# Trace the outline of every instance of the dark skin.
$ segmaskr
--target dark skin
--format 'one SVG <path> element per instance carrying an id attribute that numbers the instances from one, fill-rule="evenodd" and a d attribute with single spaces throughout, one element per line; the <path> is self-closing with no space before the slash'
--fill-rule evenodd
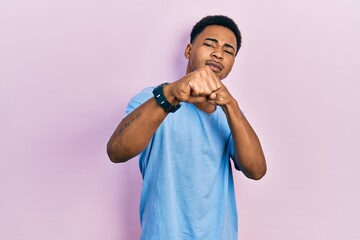
<path id="1" fill-rule="evenodd" d="M 227 28 L 216 25 L 210 25 L 203 30 L 185 50 L 185 56 L 188 60 L 186 75 L 178 80 L 164 87 L 164 94 L 168 101 L 174 105 L 180 102 L 186 102 L 191 103 L 203 111 L 210 113 L 214 112 L 217 105 L 221 106 L 226 115 L 227 119 L 234 141 L 236 162 L 246 177 L 257 180 L 262 178 L 266 172 L 266 163 L 260 142 L 255 132 L 241 111 L 237 101 L 230 93 L 221 80 L 225 78 L 230 73 L 235 61 L 236 49 L 236 38 L 233 32 Z M 115 130 L 108 143 L 107 150 L 109 157 L 112 161 L 117 163 L 126 161 L 134 157 L 143 151 L 160 125 L 168 115 L 157 103 L 155 99 L 151 98 L 124 118 Z M 142 129 L 141 133 L 137 129 Z"/>

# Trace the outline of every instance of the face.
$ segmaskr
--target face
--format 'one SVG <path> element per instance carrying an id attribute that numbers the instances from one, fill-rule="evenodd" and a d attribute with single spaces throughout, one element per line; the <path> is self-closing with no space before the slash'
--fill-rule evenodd
<path id="1" fill-rule="evenodd" d="M 225 27 L 217 25 L 209 25 L 194 39 L 193 43 L 188 45 L 185 51 L 185 57 L 189 60 L 187 68 L 187 74 L 203 66 L 208 65 L 218 77 L 222 80 L 230 73 L 235 60 L 236 48 L 237 47 L 236 38 L 235 34 L 229 29 Z"/>

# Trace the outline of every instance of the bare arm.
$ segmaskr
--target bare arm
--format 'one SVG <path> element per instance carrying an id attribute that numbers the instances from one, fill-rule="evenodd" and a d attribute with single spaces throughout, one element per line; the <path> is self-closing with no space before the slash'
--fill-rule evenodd
<path id="1" fill-rule="evenodd" d="M 235 157 L 237 162 L 239 166 L 242 170 L 245 175 L 249 178 L 257 180 L 261 179 L 265 175 L 267 168 L 265 159 L 260 142 L 255 132 L 241 111 L 235 99 L 231 104 L 223 106 L 224 111 L 227 115 L 228 121 L 232 134 L 234 142 L 235 150 Z"/>
<path id="2" fill-rule="evenodd" d="M 257 180 L 262 178 L 265 174 L 267 169 L 266 164 L 265 157 L 259 140 L 255 132 L 241 111 L 236 100 L 230 94 L 225 86 L 221 83 L 221 88 L 216 93 L 215 103 L 221 106 L 225 113 L 231 130 L 234 142 L 236 162 L 246 176 L 249 178 Z"/>
<path id="3" fill-rule="evenodd" d="M 113 133 L 107 145 L 107 152 L 110 160 L 116 163 L 127 161 L 140 153 L 146 146 L 155 132 L 167 115 L 167 114 L 157 103 L 153 97 L 137 108 L 122 120 Z"/>

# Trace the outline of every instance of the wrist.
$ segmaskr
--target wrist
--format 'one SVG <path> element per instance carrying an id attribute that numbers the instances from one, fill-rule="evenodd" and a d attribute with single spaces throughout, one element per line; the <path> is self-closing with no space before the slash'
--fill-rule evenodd
<path id="1" fill-rule="evenodd" d="M 237 99 L 232 98 L 232 100 L 227 103 L 223 105 L 221 105 L 221 106 L 225 112 L 229 113 L 230 112 L 234 112 L 238 111 L 242 112 L 241 111 L 237 101 L 235 100 Z"/>
<path id="2" fill-rule="evenodd" d="M 176 112 L 181 106 L 181 105 L 178 100 L 174 97 L 171 97 L 174 95 L 169 94 L 168 88 L 166 91 L 165 87 L 169 85 L 169 83 L 163 83 L 158 86 L 153 90 L 153 94 L 156 101 L 161 108 L 167 113 L 171 112 L 172 113 Z M 165 89 L 165 93 L 164 91 Z"/>
<path id="3" fill-rule="evenodd" d="M 174 93 L 173 95 L 172 87 L 171 83 L 169 84 L 167 84 L 163 86 L 163 91 L 164 95 L 170 104 L 171 103 L 172 105 L 176 105 L 180 104 L 180 102 L 176 97 Z"/>

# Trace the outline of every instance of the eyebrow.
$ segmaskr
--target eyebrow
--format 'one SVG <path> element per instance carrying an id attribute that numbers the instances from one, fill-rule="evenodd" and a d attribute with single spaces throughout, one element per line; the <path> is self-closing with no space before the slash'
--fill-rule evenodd
<path id="1" fill-rule="evenodd" d="M 216 39 L 212 38 L 205 38 L 205 40 L 211 41 L 216 43 L 220 42 Z M 227 47 L 232 48 L 235 52 L 235 48 L 231 45 L 227 43 L 225 43 L 224 46 Z"/>

